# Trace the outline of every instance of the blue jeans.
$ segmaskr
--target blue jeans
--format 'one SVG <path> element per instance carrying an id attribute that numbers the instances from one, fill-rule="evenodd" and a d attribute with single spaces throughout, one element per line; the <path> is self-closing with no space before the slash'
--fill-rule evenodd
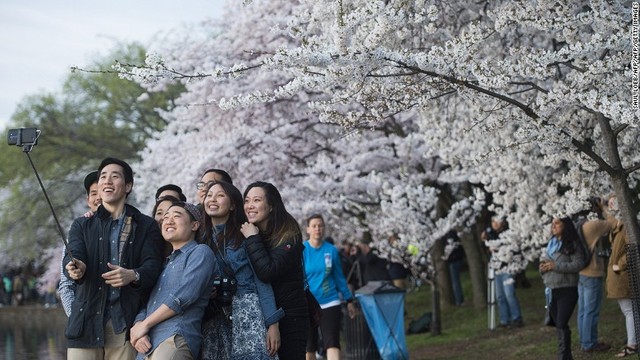
<path id="1" fill-rule="evenodd" d="M 597 344 L 598 336 L 597 326 L 602 302 L 603 292 L 603 281 L 602 277 L 592 277 L 580 275 L 578 287 L 578 306 L 577 327 L 579 335 L 579 339 L 582 349 L 587 350 L 592 348 Z"/>
<path id="2" fill-rule="evenodd" d="M 507 273 L 495 274 L 496 292 L 500 324 L 505 325 L 509 324 L 510 322 L 522 320 L 520 307 L 518 299 L 516 298 L 515 289 L 515 280 L 513 275 Z"/>
<path id="3" fill-rule="evenodd" d="M 455 305 L 461 305 L 464 301 L 464 297 L 460 279 L 460 269 L 463 263 L 463 260 L 459 260 L 448 263 L 449 274 L 451 279 L 452 288 L 455 302 Z"/>

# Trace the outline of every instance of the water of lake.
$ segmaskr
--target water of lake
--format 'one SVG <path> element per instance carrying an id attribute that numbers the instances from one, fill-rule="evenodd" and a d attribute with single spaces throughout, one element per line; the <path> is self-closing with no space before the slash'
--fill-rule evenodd
<path id="1" fill-rule="evenodd" d="M 0 359 L 9 360 L 34 360 L 38 359 L 61 360 L 66 359 L 66 340 L 64 336 L 64 327 L 66 323 L 66 317 L 62 309 L 58 308 L 46 309 L 40 306 L 23 306 L 19 307 L 0 307 Z"/>

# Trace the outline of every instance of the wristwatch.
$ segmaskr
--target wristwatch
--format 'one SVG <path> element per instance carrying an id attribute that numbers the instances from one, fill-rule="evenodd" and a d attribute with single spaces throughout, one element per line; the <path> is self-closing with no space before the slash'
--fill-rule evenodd
<path id="1" fill-rule="evenodd" d="M 140 279 L 140 275 L 139 272 L 134 270 L 135 275 L 135 279 L 134 282 L 137 283 L 138 283 Z"/>

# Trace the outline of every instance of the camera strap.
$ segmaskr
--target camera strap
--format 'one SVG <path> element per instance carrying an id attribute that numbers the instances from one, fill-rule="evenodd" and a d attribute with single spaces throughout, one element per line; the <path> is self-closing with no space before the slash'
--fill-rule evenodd
<path id="1" fill-rule="evenodd" d="M 221 264 L 222 269 L 227 277 L 232 278 L 234 277 L 234 272 L 230 265 L 226 260 L 219 247 L 216 240 L 211 242 L 216 257 Z"/>

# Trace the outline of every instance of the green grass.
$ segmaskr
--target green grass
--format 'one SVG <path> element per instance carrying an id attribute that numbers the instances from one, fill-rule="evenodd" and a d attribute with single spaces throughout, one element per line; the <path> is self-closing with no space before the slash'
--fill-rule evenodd
<path id="1" fill-rule="evenodd" d="M 441 326 L 442 334 L 434 337 L 429 333 L 406 335 L 411 360 L 432 359 L 489 359 L 493 360 L 520 359 L 556 359 L 556 349 L 555 328 L 543 326 L 544 310 L 544 286 L 536 269 L 529 269 L 526 274 L 532 284 L 530 288 L 518 288 L 516 293 L 521 305 L 525 326 L 521 328 L 488 330 L 488 317 L 486 308 L 475 309 L 470 302 L 472 292 L 467 272 L 462 274 L 463 287 L 466 301 L 465 305 L 456 307 L 443 304 Z M 612 344 L 612 349 L 607 353 L 583 353 L 580 349 L 576 327 L 577 306 L 571 321 L 573 355 L 575 359 L 611 359 L 616 352 L 623 347 L 626 335 L 624 319 L 616 301 L 604 298 L 599 323 L 599 340 Z M 428 285 L 424 285 L 418 290 L 407 294 L 405 326 L 413 319 L 431 310 L 431 292 Z"/>

